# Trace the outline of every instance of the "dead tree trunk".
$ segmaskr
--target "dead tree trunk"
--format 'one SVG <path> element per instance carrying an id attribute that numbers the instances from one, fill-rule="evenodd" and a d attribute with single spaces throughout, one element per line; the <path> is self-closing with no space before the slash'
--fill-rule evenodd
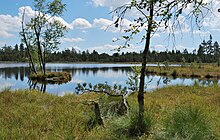
<path id="1" fill-rule="evenodd" d="M 104 125 L 103 120 L 101 117 L 101 112 L 99 106 L 99 104 L 95 102 L 93 103 L 94 105 L 94 110 L 96 118 L 98 125 Z"/>

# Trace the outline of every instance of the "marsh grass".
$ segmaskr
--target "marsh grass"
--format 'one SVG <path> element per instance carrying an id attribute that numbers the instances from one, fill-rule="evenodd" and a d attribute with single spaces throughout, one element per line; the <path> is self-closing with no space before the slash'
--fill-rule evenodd
<path id="1" fill-rule="evenodd" d="M 129 114 L 130 115 L 120 117 L 116 117 L 112 118 L 106 122 L 104 129 L 100 129 L 100 127 L 98 127 L 89 133 L 89 135 L 84 139 L 89 139 L 94 140 L 92 139 L 101 140 L 128 140 L 133 139 L 131 140 L 139 139 L 142 137 L 140 136 L 148 138 L 149 135 L 151 131 L 152 127 L 154 123 L 155 122 L 150 114 L 145 113 L 144 122 L 141 124 L 138 123 L 138 115 L 136 109 Z M 145 128 L 145 133 L 144 135 L 140 135 L 141 133 L 139 129 L 138 125 L 142 125 L 143 127 L 141 128 Z"/>
<path id="2" fill-rule="evenodd" d="M 1 106 L 0 111 L 0 138 L 8 140 L 9 139 L 71 139 L 80 138 L 82 139 L 87 131 L 88 123 L 91 119 L 92 112 L 91 107 L 80 104 L 79 102 L 87 99 L 91 99 L 95 98 L 95 94 L 85 98 L 83 95 L 79 98 L 79 96 L 69 95 L 62 97 L 54 96 L 46 94 L 41 93 L 36 91 L 17 91 L 13 92 L 3 91 L 0 95 L 0 102 Z"/>
<path id="3" fill-rule="evenodd" d="M 165 68 L 168 66 L 160 67 L 148 66 L 147 69 L 147 73 L 149 73 L 159 75 L 163 75 L 177 77 L 189 77 L 193 78 L 208 79 L 219 79 L 220 77 L 220 69 L 216 65 L 208 64 L 204 64 L 202 68 L 201 68 L 200 64 L 189 64 L 191 65 L 186 65 L 183 67 L 181 67 L 169 66 L 169 69 Z M 163 68 L 162 72 L 161 69 L 161 68 Z"/>
<path id="4" fill-rule="evenodd" d="M 84 105 L 79 102 L 87 100 L 97 100 L 104 94 L 98 94 L 90 93 L 83 95 L 66 95 L 61 97 L 35 91 L 24 90 L 12 91 L 8 90 L 0 92 L 0 139 L 62 139 L 115 140 L 120 139 L 124 140 L 129 139 L 158 140 L 156 139 L 164 140 L 162 139 L 170 140 L 174 139 L 178 140 L 182 139 L 193 140 L 197 138 L 211 140 L 216 140 L 220 139 L 220 88 L 218 84 L 206 87 L 196 84 L 193 86 L 171 86 L 156 90 L 145 94 L 145 120 L 143 125 L 145 126 L 145 134 L 140 136 L 137 128 L 138 122 L 136 109 L 138 105 L 137 100 L 137 94 L 131 94 L 127 99 L 131 109 L 130 115 L 121 115 L 123 116 L 114 115 L 111 117 L 103 117 L 104 121 L 104 126 L 96 125 L 94 114 L 92 106 Z M 104 98 L 99 102 L 102 113 L 109 108 L 108 104 L 120 101 L 120 99 Z M 107 104 L 101 105 L 104 101 Z"/>
<path id="5" fill-rule="evenodd" d="M 103 117 L 109 118 L 112 117 L 117 117 L 125 115 L 127 113 L 127 109 L 125 105 L 124 104 L 124 100 L 122 96 L 114 97 L 106 95 L 105 96 L 101 96 L 103 97 L 99 100 L 99 105 L 100 105 Z"/>
<path id="6" fill-rule="evenodd" d="M 203 112 L 200 108 L 196 107 L 188 106 L 178 106 L 180 107 L 176 107 L 174 112 L 172 113 L 171 118 L 167 119 L 165 123 L 166 139 L 172 139 L 191 140 L 214 140 L 216 139 L 211 130 L 209 124 L 208 126 L 208 121 L 209 121 L 205 116 Z"/>
<path id="7" fill-rule="evenodd" d="M 34 73 L 33 73 L 30 75 L 29 76 L 30 79 L 34 81 L 36 81 L 40 83 L 41 82 L 57 83 L 65 83 L 71 80 L 71 78 L 72 78 L 70 73 L 68 72 L 46 72 L 45 76 L 44 74 L 40 72 L 36 74 Z"/>
<path id="8" fill-rule="evenodd" d="M 112 122 L 108 129 L 113 132 L 113 134 L 117 136 L 117 137 L 130 138 L 135 138 L 142 135 L 140 134 L 142 134 L 139 126 L 141 125 L 145 132 L 145 135 L 149 135 L 153 122 L 153 120 L 151 116 L 150 115 L 145 113 L 144 121 L 140 123 L 140 121 L 138 119 L 138 112 L 136 111 L 129 113 L 129 116 L 123 117 Z"/>

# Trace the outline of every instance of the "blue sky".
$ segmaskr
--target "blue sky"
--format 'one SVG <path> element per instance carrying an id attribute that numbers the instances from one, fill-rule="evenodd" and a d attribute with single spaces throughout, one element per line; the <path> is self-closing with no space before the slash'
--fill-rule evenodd
<path id="1" fill-rule="evenodd" d="M 119 37 L 123 35 L 122 31 L 111 26 L 107 28 L 113 21 L 112 16 L 113 15 L 109 14 L 111 10 L 125 3 L 129 2 L 129 0 L 67 0 L 63 0 L 63 3 L 67 4 L 66 10 L 63 14 L 63 21 L 70 29 L 63 40 L 60 46 L 60 50 L 62 50 L 73 47 L 77 50 L 83 51 L 88 49 L 89 51 L 96 50 L 100 53 L 106 52 L 107 53 L 115 53 L 111 50 L 123 44 L 123 42 L 113 42 L 112 40 Z M 166 39 L 168 35 L 166 32 L 160 32 L 155 35 L 152 40 L 151 45 L 151 50 L 166 50 L 177 49 L 182 51 L 186 47 L 190 52 L 194 49 L 198 49 L 199 45 L 203 39 L 208 39 L 211 33 L 213 37 L 213 41 L 217 41 L 220 42 L 220 24 L 220 13 L 217 13 L 217 9 L 214 9 L 214 13 L 217 15 L 211 21 L 208 17 L 203 23 L 204 27 L 200 32 L 196 28 L 192 35 L 192 31 L 187 23 L 185 23 L 183 28 L 182 33 L 176 33 L 175 43 Z M 32 0 L 2 0 L 0 6 L 0 47 L 5 45 L 5 44 L 13 46 L 20 43 L 19 30 L 20 32 L 20 23 L 21 19 L 19 15 L 21 15 L 21 9 L 25 7 L 31 13 L 34 9 Z M 134 40 L 131 47 L 123 51 L 134 51 L 138 52 L 143 49 L 143 43 L 140 43 L 141 35 L 138 35 Z M 127 17 L 124 22 L 124 28 L 128 27 L 131 22 L 132 16 L 136 16 L 131 13 L 131 17 Z"/>

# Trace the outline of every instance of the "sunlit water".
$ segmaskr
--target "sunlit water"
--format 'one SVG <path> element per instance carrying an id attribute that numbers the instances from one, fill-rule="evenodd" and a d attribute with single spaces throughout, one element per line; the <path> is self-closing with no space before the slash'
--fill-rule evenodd
<path id="1" fill-rule="evenodd" d="M 130 66 L 136 66 L 133 64 L 77 64 L 47 64 L 47 71 L 66 71 L 70 72 L 72 76 L 72 80 L 70 82 L 63 84 L 46 84 L 46 91 L 52 94 L 63 95 L 67 93 L 76 93 L 75 88 L 78 83 L 85 83 L 83 82 L 95 84 L 102 83 L 106 83 L 106 82 L 110 85 L 119 84 L 123 86 L 127 86 L 126 81 L 128 80 L 128 76 L 133 74 Z M 20 63 L 14 64 L 0 64 L 0 91 L 6 88 L 17 89 L 28 89 L 33 88 L 28 79 L 28 64 Z M 174 79 L 170 77 L 166 77 L 156 76 L 151 75 L 146 77 L 146 83 L 148 83 L 145 90 L 149 91 L 169 85 L 190 85 L 194 84 L 197 79 L 192 79 L 178 78 Z M 208 84 L 214 82 L 212 81 L 202 80 L 204 81 L 198 81 L 203 84 Z M 42 84 L 37 84 L 34 89 L 41 89 Z"/>

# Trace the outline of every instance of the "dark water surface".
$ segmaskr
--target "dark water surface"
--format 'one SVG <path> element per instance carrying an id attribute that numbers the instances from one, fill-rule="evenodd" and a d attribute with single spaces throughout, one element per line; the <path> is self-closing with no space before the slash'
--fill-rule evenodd
<path id="1" fill-rule="evenodd" d="M 70 82 L 63 84 L 47 84 L 45 90 L 52 94 L 56 94 L 61 96 L 67 93 L 75 93 L 75 88 L 78 83 L 84 83 L 84 82 L 93 84 L 104 83 L 106 82 L 111 85 L 117 84 L 121 84 L 123 86 L 129 86 L 126 83 L 128 76 L 132 74 L 131 66 L 136 66 L 133 64 L 62 64 L 58 64 L 52 63 L 54 64 L 47 64 L 47 71 L 66 71 L 70 72 L 72 76 L 72 80 Z M 28 64 L 24 63 L 15 63 L 11 64 L 0 64 L 0 90 L 3 90 L 4 88 L 19 89 L 29 89 L 34 87 L 36 89 L 41 89 L 43 85 L 39 83 L 35 85 L 28 80 Z M 175 85 L 177 84 L 190 85 L 194 84 L 197 79 L 189 79 L 177 78 L 175 79 L 166 77 L 156 76 L 151 75 L 146 77 L 146 82 L 151 81 L 147 86 L 146 90 L 149 91 L 168 85 Z M 204 81 L 199 81 L 200 83 L 205 84 L 213 83 L 213 81 L 202 80 Z M 151 64 L 151 66 L 153 65 L 155 64 Z"/>

